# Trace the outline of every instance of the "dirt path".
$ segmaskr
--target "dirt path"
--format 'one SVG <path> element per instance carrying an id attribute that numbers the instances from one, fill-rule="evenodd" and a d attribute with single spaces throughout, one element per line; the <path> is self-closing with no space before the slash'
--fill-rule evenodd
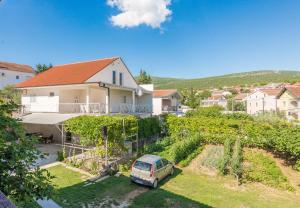
<path id="1" fill-rule="evenodd" d="M 120 203 L 120 205 L 116 206 L 113 207 L 116 208 L 124 208 L 129 207 L 129 206 L 134 198 L 135 198 L 141 194 L 146 192 L 149 191 L 149 188 L 143 187 L 138 187 L 138 188 L 130 192 L 126 195 L 125 196 Z"/>

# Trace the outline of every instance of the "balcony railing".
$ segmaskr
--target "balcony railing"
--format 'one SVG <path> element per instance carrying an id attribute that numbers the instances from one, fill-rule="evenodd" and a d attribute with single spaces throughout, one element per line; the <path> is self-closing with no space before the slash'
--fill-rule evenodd
<path id="1" fill-rule="evenodd" d="M 103 103 L 92 103 L 88 104 L 84 103 L 70 103 L 48 104 L 44 104 L 32 103 L 34 104 L 22 105 L 21 105 L 18 112 L 22 115 L 32 113 L 40 113 L 49 112 L 67 114 L 104 114 L 106 113 L 107 105 Z M 144 105 L 122 104 L 112 104 L 110 109 L 111 113 L 133 114 L 134 113 L 152 113 L 152 106 L 150 105 Z"/>

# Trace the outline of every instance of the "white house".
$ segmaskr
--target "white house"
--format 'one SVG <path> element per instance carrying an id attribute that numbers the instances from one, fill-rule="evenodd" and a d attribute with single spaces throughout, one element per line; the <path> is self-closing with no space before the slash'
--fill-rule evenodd
<path id="1" fill-rule="evenodd" d="M 126 113 L 135 114 L 143 116 L 152 114 L 152 92 L 140 87 L 136 82 L 131 73 L 121 58 L 116 57 L 83 62 L 60 65 L 54 66 L 46 71 L 32 78 L 17 85 L 18 89 L 22 90 L 22 101 L 23 111 L 26 115 L 22 117 L 22 121 L 27 124 L 27 129 L 32 129 L 29 131 L 42 131 L 54 132 L 53 126 L 61 124 L 63 121 L 75 116 L 86 114 L 100 115 L 105 114 Z M 29 124 L 37 124 L 34 126 L 28 127 Z M 49 125 L 52 125 L 51 131 Z M 47 128 L 44 126 L 48 124 Z"/>
<path id="2" fill-rule="evenodd" d="M 295 120 L 300 120 L 300 86 L 298 85 L 293 85 L 289 86 L 285 86 L 280 92 L 277 96 L 277 103 L 278 101 L 277 107 L 278 111 L 285 113 L 287 119 L 292 120 L 297 119 Z"/>
<path id="3" fill-rule="evenodd" d="M 280 88 L 277 88 L 273 89 L 258 89 L 254 92 L 248 96 L 247 96 L 246 100 L 247 106 L 247 113 L 253 115 L 262 113 L 267 112 L 273 112 L 277 111 L 277 101 L 276 96 L 280 93 L 281 89 Z"/>
<path id="4" fill-rule="evenodd" d="M 212 95 L 212 96 L 207 98 L 207 99 L 202 100 L 201 103 L 202 107 L 208 107 L 217 105 L 222 107 L 226 109 L 227 107 L 227 101 L 225 95 L 221 94 L 217 95 Z"/>
<path id="5" fill-rule="evenodd" d="M 5 86 L 10 85 L 14 85 L 18 83 L 22 82 L 29 79 L 35 75 L 35 71 L 29 66 L 28 65 L 24 65 L 12 63 L 4 62 L 0 62 L 0 90 L 4 88 Z"/>
<path id="6" fill-rule="evenodd" d="M 176 89 L 170 89 L 166 90 L 154 90 L 153 95 L 153 114 L 155 115 L 159 115 L 163 113 L 168 113 L 177 112 L 180 104 L 179 99 L 180 101 L 181 96 Z"/>

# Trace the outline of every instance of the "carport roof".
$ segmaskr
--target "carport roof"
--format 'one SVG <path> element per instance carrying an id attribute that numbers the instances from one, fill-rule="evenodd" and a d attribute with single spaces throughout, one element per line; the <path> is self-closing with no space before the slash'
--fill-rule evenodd
<path id="1" fill-rule="evenodd" d="M 21 121 L 22 123 L 31 124 L 38 124 L 53 125 L 58 124 L 71 118 L 79 116 L 79 114 L 68 114 L 50 113 L 34 113 L 21 117 Z"/>

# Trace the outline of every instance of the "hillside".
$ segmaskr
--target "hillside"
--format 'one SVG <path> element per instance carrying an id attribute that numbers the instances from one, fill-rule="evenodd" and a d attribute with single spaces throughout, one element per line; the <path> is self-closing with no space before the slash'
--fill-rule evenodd
<path id="1" fill-rule="evenodd" d="M 226 86 L 246 85 L 250 85 L 254 84 L 259 85 L 266 84 L 270 82 L 300 82 L 300 71 L 277 71 L 265 70 L 263 71 L 256 71 L 230 74 L 221 76 L 208 77 L 204 78 L 188 79 L 166 78 L 156 77 L 152 77 L 156 89 L 168 89 L 175 88 L 179 89 L 188 88 L 192 87 L 198 89 L 212 88 L 216 88 Z"/>

